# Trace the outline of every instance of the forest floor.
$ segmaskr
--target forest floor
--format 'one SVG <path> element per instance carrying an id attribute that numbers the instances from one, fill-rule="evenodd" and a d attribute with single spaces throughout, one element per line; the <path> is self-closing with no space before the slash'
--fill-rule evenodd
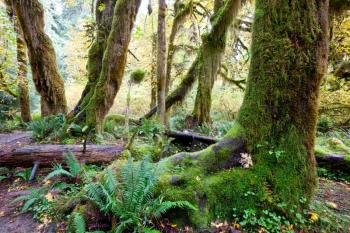
<path id="1" fill-rule="evenodd" d="M 36 188 L 40 186 L 40 183 L 35 183 L 30 185 L 26 182 L 16 181 L 8 179 L 0 182 L 0 233 L 40 233 L 47 232 L 47 227 L 45 224 L 39 223 L 33 219 L 33 215 L 28 213 L 20 213 L 19 204 L 15 204 L 11 203 L 15 198 L 26 193 L 29 187 Z M 344 183 L 322 178 L 319 178 L 319 187 L 315 199 L 319 203 L 332 209 L 336 215 L 343 216 L 350 216 L 350 183 Z"/>

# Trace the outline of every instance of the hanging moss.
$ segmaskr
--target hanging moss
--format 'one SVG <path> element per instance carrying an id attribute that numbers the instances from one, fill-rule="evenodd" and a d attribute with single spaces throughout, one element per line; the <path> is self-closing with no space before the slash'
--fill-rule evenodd
<path id="1" fill-rule="evenodd" d="M 130 80 L 133 84 L 137 84 L 141 83 L 144 78 L 146 74 L 145 70 L 141 69 L 137 69 L 133 71 L 132 72 L 130 75 Z"/>

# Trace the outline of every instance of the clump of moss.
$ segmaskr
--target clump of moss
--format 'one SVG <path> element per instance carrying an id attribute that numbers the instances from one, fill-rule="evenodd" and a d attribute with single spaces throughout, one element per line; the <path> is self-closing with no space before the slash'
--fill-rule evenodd
<path id="1" fill-rule="evenodd" d="M 132 82 L 134 84 L 138 84 L 142 82 L 146 74 L 146 71 L 142 69 L 135 69 L 130 75 L 130 82 Z"/>

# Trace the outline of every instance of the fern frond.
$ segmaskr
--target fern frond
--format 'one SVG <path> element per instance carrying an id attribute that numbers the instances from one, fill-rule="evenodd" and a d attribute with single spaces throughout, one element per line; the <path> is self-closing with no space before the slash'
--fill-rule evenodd
<path id="1" fill-rule="evenodd" d="M 153 215 L 156 219 L 159 218 L 171 209 L 176 209 L 176 208 L 192 210 L 194 211 L 198 209 L 197 208 L 187 201 L 175 201 L 177 202 L 167 201 L 163 202 L 161 201 L 159 205 L 153 214 Z"/>
<path id="2" fill-rule="evenodd" d="M 86 233 L 86 224 L 83 216 L 79 213 L 75 213 L 74 216 L 74 224 L 76 231 L 76 233 Z"/>
<path id="3" fill-rule="evenodd" d="M 54 170 L 48 174 L 45 178 L 45 180 L 48 180 L 54 177 L 59 176 L 63 176 L 72 177 L 70 178 L 74 177 L 71 173 L 64 169 L 63 168 L 61 164 L 55 164 L 54 166 Z"/>
<path id="4" fill-rule="evenodd" d="M 70 173 L 75 177 L 79 175 L 82 171 L 82 168 L 79 162 L 76 158 L 74 154 L 71 152 L 67 152 L 69 153 L 65 154 L 64 158 L 67 165 Z"/>
<path id="5" fill-rule="evenodd" d="M 103 185 L 104 187 L 108 192 L 111 196 L 114 196 L 117 191 L 118 182 L 116 176 L 114 172 L 111 168 L 107 168 L 104 174 L 104 181 Z"/>

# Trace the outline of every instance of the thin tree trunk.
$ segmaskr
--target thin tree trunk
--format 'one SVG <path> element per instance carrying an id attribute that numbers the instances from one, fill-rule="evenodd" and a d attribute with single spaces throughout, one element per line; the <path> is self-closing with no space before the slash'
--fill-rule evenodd
<path id="1" fill-rule="evenodd" d="M 210 51 L 210 48 L 222 45 L 220 36 L 224 35 L 228 28 L 231 24 L 236 15 L 237 11 L 236 9 L 239 4 L 240 0 L 228 0 L 223 7 L 220 14 L 218 14 L 216 19 L 212 26 L 211 31 L 207 35 L 197 54 L 196 58 L 193 62 L 190 68 L 181 82 L 178 87 L 169 94 L 166 99 L 166 110 L 170 109 L 170 107 L 179 102 L 183 101 L 187 94 L 191 89 L 196 80 L 199 76 L 197 71 L 202 70 L 204 65 L 205 65 L 203 61 L 207 59 L 204 55 L 204 51 Z M 158 110 L 158 106 L 154 106 L 147 114 L 145 114 L 144 118 L 149 118 L 153 116 Z M 212 41 L 215 43 L 208 43 Z M 221 43 L 217 45 L 216 43 Z"/>
<path id="2" fill-rule="evenodd" d="M 158 56 L 157 57 L 157 71 L 158 91 L 158 95 L 157 102 L 159 107 L 158 110 L 158 117 L 165 127 L 167 125 L 166 116 L 165 101 L 166 81 L 166 63 L 165 65 L 166 57 L 166 35 L 165 28 L 166 8 L 167 8 L 165 0 L 159 0 L 158 23 L 158 38 L 157 43 L 158 41 L 157 52 Z"/>
<path id="3" fill-rule="evenodd" d="M 203 37 L 203 49 L 202 51 L 203 55 L 198 72 L 198 86 L 196 98 L 194 107 L 192 115 L 194 124 L 202 125 L 211 123 L 211 119 L 210 115 L 211 109 L 211 104 L 212 100 L 211 95 L 213 86 L 218 74 L 221 64 L 222 57 L 225 51 L 226 43 L 226 39 L 227 29 L 214 36 L 216 37 L 207 38 Z M 214 5 L 214 14 L 211 20 L 212 24 L 216 23 L 215 22 L 216 18 L 220 16 L 220 8 L 224 6 L 224 0 L 215 0 Z M 233 4 L 231 9 L 235 16 L 236 15 L 240 6 L 240 1 L 235 1 L 236 4 Z"/>
<path id="4" fill-rule="evenodd" d="M 166 69 L 166 96 L 168 95 L 170 87 L 171 87 L 171 80 L 172 66 L 173 60 L 175 53 L 175 39 L 180 28 L 183 24 L 187 17 L 191 12 L 193 8 L 193 2 L 191 1 L 186 4 L 183 8 L 179 8 L 178 6 L 180 2 L 180 0 L 178 0 L 174 2 L 175 15 L 169 39 L 168 50 Z"/>
<path id="5" fill-rule="evenodd" d="M 93 128 L 97 128 L 98 132 L 102 130 L 102 123 L 106 115 L 112 106 L 117 93 L 119 90 L 123 79 L 127 56 L 129 43 L 131 38 L 131 34 L 136 16 L 141 2 L 140 0 L 129 0 L 131 1 L 118 0 L 114 10 L 112 26 L 104 53 L 101 70 L 92 95 L 89 95 L 84 98 L 83 102 L 87 101 L 79 113 L 76 115 L 75 120 L 79 122 L 84 119 L 85 123 Z"/>
<path id="6" fill-rule="evenodd" d="M 14 9 L 19 20 L 28 49 L 28 53 L 33 75 L 33 79 L 37 90 L 41 97 L 41 110 L 42 116 L 52 115 L 62 113 L 66 113 L 67 107 L 64 86 L 64 82 L 59 73 L 56 62 L 56 55 L 50 39 L 46 34 L 44 30 L 44 11 L 42 6 L 38 0 L 13 0 Z"/>
<path id="7" fill-rule="evenodd" d="M 152 35 L 152 55 L 151 74 L 151 106 L 150 104 L 151 109 L 155 106 L 157 105 L 157 77 L 156 73 L 157 61 L 157 35 L 158 34 L 154 33 Z"/>
<path id="8" fill-rule="evenodd" d="M 17 50 L 18 78 L 19 95 L 21 114 L 21 118 L 23 122 L 27 122 L 31 121 L 30 106 L 29 95 L 29 91 L 27 75 L 27 55 L 26 46 L 24 38 L 23 33 L 17 20 L 15 22 L 15 27 L 17 34 Z"/>

